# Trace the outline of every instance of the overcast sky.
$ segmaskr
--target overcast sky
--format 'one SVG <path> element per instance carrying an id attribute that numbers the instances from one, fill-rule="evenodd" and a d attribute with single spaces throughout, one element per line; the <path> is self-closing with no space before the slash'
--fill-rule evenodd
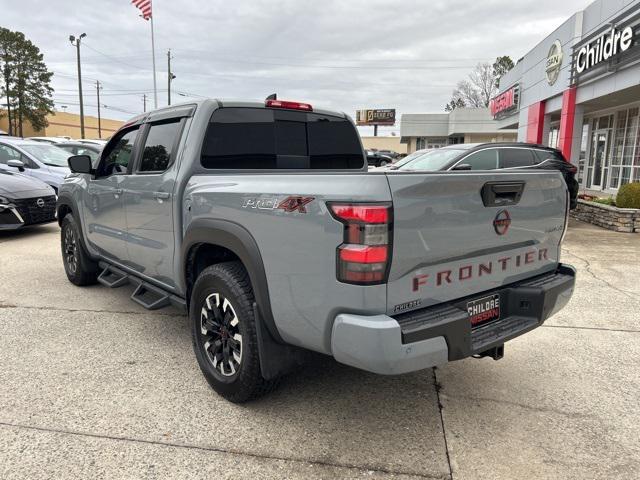
<path id="1" fill-rule="evenodd" d="M 506 54 L 517 60 L 576 11 L 586 7 L 588 0 L 428 0 L 232 0 L 153 0 L 159 107 L 167 103 L 167 48 L 171 48 L 174 75 L 172 103 L 199 97 L 262 99 L 275 91 L 280 98 L 305 101 L 354 115 L 357 108 L 396 108 L 398 113 L 441 112 L 457 81 L 466 76 L 475 64 Z M 41 49 L 54 78 L 56 108 L 78 111 L 75 47 L 71 46 L 67 37 L 86 32 L 82 50 L 83 87 L 87 114 L 96 115 L 95 79 L 102 81 L 101 103 L 104 117 L 124 119 L 143 110 L 143 92 L 148 94 L 148 108 L 153 106 L 150 27 L 129 0 L 0 0 L 0 26 L 22 32 Z"/>

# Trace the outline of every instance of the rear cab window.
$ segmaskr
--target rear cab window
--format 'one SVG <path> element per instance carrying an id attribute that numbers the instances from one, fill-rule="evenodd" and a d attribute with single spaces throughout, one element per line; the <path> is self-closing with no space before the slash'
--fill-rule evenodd
<path id="1" fill-rule="evenodd" d="M 360 170 L 366 165 L 358 134 L 352 123 L 344 118 L 317 113 L 263 108 L 237 107 L 225 107 L 216 110 L 212 116 L 206 133 L 201 156 L 201 164 L 206 169 L 349 169 Z"/>

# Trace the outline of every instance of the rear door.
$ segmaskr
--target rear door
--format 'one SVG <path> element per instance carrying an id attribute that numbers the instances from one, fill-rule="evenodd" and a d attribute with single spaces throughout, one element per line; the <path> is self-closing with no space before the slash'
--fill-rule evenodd
<path id="1" fill-rule="evenodd" d="M 388 309 L 390 313 L 402 310 L 404 305 L 411 305 L 413 309 L 470 296 L 555 269 L 559 258 L 559 245 L 564 230 L 567 201 L 566 185 L 558 172 L 521 171 L 517 172 L 502 171 L 484 172 L 411 173 L 391 172 L 387 174 L 393 200 L 394 221 L 393 255 L 388 286 Z"/>
<path id="2" fill-rule="evenodd" d="M 170 287 L 176 287 L 173 279 L 174 231 L 173 197 L 177 167 L 177 151 L 186 118 L 179 117 L 159 120 L 145 125 L 142 133 L 141 144 L 141 152 L 131 174 L 123 184 L 124 194 L 124 205 L 126 213 L 127 234 L 125 240 L 129 258 L 129 266 L 139 272 Z"/>

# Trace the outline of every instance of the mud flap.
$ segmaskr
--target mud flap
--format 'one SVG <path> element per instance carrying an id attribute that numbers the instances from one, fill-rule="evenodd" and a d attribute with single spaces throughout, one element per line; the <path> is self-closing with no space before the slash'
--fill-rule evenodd
<path id="1" fill-rule="evenodd" d="M 257 303 L 253 302 L 253 309 L 256 328 L 256 333 L 258 344 L 258 349 L 261 371 L 262 375 L 266 380 L 270 380 L 286 374 L 299 367 L 304 363 L 305 351 L 299 348 L 279 343 L 275 341 L 262 320 Z"/>

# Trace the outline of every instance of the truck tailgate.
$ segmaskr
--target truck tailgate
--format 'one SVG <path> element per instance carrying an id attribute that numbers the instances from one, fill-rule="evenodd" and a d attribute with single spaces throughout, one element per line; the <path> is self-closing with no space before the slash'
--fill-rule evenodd
<path id="1" fill-rule="evenodd" d="M 560 245 L 565 226 L 567 207 L 567 188 L 559 172 L 521 171 L 514 173 L 504 172 L 387 173 L 393 204 L 393 254 L 388 284 L 387 310 L 390 315 L 478 294 L 543 273 L 555 270 L 559 262 Z"/>

